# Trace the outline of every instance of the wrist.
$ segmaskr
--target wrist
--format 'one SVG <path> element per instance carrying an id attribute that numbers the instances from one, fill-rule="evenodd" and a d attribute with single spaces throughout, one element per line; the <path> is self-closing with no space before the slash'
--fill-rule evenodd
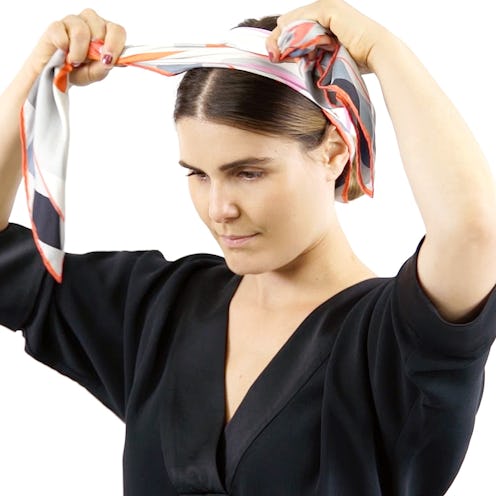
<path id="1" fill-rule="evenodd" d="M 6 91 L 10 93 L 12 100 L 17 100 L 20 102 L 24 102 L 28 95 L 31 89 L 41 73 L 42 67 L 36 67 L 41 64 L 36 64 L 35 60 L 33 60 L 33 55 L 26 60 Z"/>
<path id="2" fill-rule="evenodd" d="M 395 35 L 386 28 L 381 29 L 376 38 L 369 51 L 367 59 L 367 66 L 373 73 L 377 73 L 380 70 L 381 64 L 387 61 L 391 55 L 398 51 L 404 43 Z"/>

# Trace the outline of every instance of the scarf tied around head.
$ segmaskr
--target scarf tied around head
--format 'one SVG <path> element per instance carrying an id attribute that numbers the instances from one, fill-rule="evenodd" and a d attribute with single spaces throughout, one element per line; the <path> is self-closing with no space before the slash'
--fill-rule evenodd
<path id="1" fill-rule="evenodd" d="M 374 134 L 375 114 L 367 89 L 356 64 L 348 52 L 329 31 L 314 21 L 302 20 L 289 24 L 279 35 L 280 63 L 273 63 L 269 59 L 264 42 L 271 31 L 249 27 L 232 28 L 222 43 L 181 43 L 164 46 L 126 46 L 116 64 L 123 66 L 133 66 L 153 71 L 166 76 L 173 76 L 198 67 L 219 67 L 245 71 L 267 77 L 286 84 L 318 105 L 343 138 L 350 152 L 350 160 L 336 185 L 335 197 L 337 201 L 347 202 L 350 179 L 353 171 L 363 192 L 369 196 L 373 195 L 375 140 Z M 66 62 L 66 53 L 59 50 L 52 57 L 37 80 L 21 110 L 20 122 L 23 176 L 34 241 L 46 268 L 57 282 L 62 282 L 64 254 L 65 208 L 65 186 L 69 136 L 68 107 L 69 74 L 73 67 Z M 87 57 L 99 61 L 102 42 L 93 41 Z"/>

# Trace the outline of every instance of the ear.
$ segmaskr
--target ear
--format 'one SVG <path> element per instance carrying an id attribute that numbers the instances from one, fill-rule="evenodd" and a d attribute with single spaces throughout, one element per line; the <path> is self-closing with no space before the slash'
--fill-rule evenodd
<path id="1" fill-rule="evenodd" d="M 339 133 L 334 125 L 330 124 L 326 129 L 326 133 L 321 145 L 319 147 L 319 152 L 324 165 L 327 169 L 326 173 L 328 181 L 335 181 L 342 173 L 350 158 L 349 148 Z"/>

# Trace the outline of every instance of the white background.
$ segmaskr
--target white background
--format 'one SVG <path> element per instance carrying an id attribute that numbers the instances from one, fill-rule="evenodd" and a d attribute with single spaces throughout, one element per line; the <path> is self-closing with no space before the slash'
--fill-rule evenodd
<path id="1" fill-rule="evenodd" d="M 101 84 L 71 90 L 71 114 L 72 136 L 69 167 L 67 217 L 67 251 L 77 252 L 97 250 L 159 248 L 170 260 L 195 251 L 221 252 L 190 206 L 184 173 L 178 166 L 176 139 L 171 117 L 178 78 L 165 78 L 140 69 L 117 69 Z M 117 495 L 122 493 L 121 460 L 125 426 L 81 387 L 23 354 L 23 335 L 1 328 L 0 333 L 0 494 L 5 496 L 48 495 Z M 492 164 L 496 164 L 494 129 L 494 82 L 488 75 L 493 66 L 493 22 L 489 3 L 484 0 L 460 1 L 398 0 L 355 0 L 353 5 L 388 27 L 410 45 L 463 114 Z M 303 4 L 293 0 L 252 0 L 248 2 L 152 1 L 128 2 L 47 0 L 43 2 L 16 0 L 0 15 L 0 90 L 8 84 L 50 21 L 91 6 L 107 18 L 127 27 L 129 44 L 198 40 L 219 41 L 219 34 L 245 18 L 283 13 Z M 379 276 L 392 276 L 415 249 L 423 233 L 423 225 L 405 177 L 389 119 L 375 76 L 365 76 L 378 114 L 377 133 L 376 195 L 372 201 L 366 197 L 348 205 L 338 205 L 340 217 L 355 251 Z M 496 362 L 490 358 L 487 368 L 486 388 L 472 441 L 463 467 L 448 494 L 452 496 L 496 494 L 493 451 L 496 433 L 492 420 L 496 415 Z M 21 189 L 11 220 L 29 225 L 24 197 Z"/>

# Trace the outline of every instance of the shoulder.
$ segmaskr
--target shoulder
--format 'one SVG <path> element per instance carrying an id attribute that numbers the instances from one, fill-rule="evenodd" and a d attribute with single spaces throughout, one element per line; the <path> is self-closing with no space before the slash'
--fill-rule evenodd
<path id="1" fill-rule="evenodd" d="M 191 254 L 174 260 L 168 260 L 160 250 L 143 250 L 135 251 L 91 252 L 83 254 L 67 254 L 64 266 L 64 285 L 92 288 L 98 287 L 110 294 L 119 294 L 132 304 L 150 304 L 154 302 L 173 302 L 180 298 L 190 299 L 199 294 L 210 292 L 216 293 L 216 288 L 222 288 L 234 275 L 228 268 L 223 257 L 206 253 Z"/>
<path id="2" fill-rule="evenodd" d="M 56 293 L 71 301 L 93 301 L 97 299 L 126 301 L 130 298 L 136 302 L 150 301 L 164 295 L 164 291 L 171 294 L 186 290 L 192 291 L 196 289 L 222 287 L 233 275 L 222 257 L 205 253 L 191 254 L 173 261 L 167 260 L 159 250 L 124 251 L 93 251 L 85 253 L 65 253 L 62 284 L 57 284 L 48 276 L 35 245 L 31 229 L 12 223 L 0 234 L 0 280 L 9 281 L 9 285 L 0 285 L 0 296 L 11 294 L 8 300 L 31 301 L 39 294 L 48 295 Z M 13 290 L 14 285 L 17 289 L 15 298 Z"/>
<path id="3" fill-rule="evenodd" d="M 444 355 L 449 354 L 453 356 L 476 356 L 488 350 L 496 336 L 496 287 L 492 290 L 471 320 L 463 323 L 451 322 L 443 317 L 421 284 L 418 274 L 418 259 L 424 238 L 421 239 L 414 252 L 402 265 L 394 277 L 376 278 L 368 279 L 346 289 L 337 295 L 341 307 L 345 310 L 346 318 L 343 322 L 347 327 L 351 325 L 355 330 L 352 334 L 360 334 L 372 348 L 383 340 L 396 341 L 403 347 L 408 347 L 410 351 L 424 349 Z"/>
<path id="4" fill-rule="evenodd" d="M 221 283 L 229 279 L 234 275 L 228 268 L 224 258 L 216 255 L 205 253 L 200 253 L 187 255 L 172 261 L 165 258 L 162 252 L 155 250 L 149 250 L 140 252 L 133 252 L 138 257 L 134 268 L 134 278 L 142 279 L 152 277 L 180 280 L 190 280 L 196 284 Z"/>

